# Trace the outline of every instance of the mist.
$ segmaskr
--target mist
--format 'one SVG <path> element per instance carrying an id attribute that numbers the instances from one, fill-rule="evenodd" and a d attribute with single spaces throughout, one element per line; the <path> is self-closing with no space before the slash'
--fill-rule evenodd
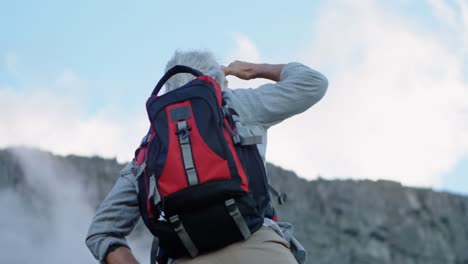
<path id="1" fill-rule="evenodd" d="M 2 211 L 0 219 L 0 247 L 2 252 L 0 256 L 0 263 L 51 263 L 97 263 L 85 245 L 85 240 L 88 228 L 94 214 L 89 198 L 94 195 L 91 190 L 85 189 L 81 181 L 84 177 L 72 165 L 65 162 L 60 162 L 50 154 L 24 149 L 13 149 L 12 153 L 19 163 L 24 173 L 25 178 L 23 183 L 0 189 L 0 207 Z M 130 238 L 130 243 L 137 258 L 143 263 L 149 263 L 149 246 L 151 241 L 143 240 L 137 237 Z"/>

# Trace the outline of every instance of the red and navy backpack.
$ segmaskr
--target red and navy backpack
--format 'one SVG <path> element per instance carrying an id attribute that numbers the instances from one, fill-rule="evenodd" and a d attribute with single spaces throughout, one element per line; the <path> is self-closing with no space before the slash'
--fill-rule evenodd
<path id="1" fill-rule="evenodd" d="M 213 79 L 190 67 L 178 65 L 168 71 L 157 84 L 146 104 L 151 127 L 135 154 L 135 160 L 141 174 L 138 175 L 138 200 L 142 219 L 152 234 L 158 238 L 160 251 L 158 255 L 173 258 L 184 256 L 192 256 L 222 248 L 230 244 L 246 239 L 263 225 L 265 216 L 274 220 L 275 214 L 271 204 L 265 167 L 256 145 L 261 143 L 261 138 L 250 133 L 249 129 L 243 125 L 237 113 L 225 105 L 220 88 Z M 174 75 L 179 73 L 189 73 L 197 77 L 183 86 L 161 96 L 157 96 L 164 83 Z"/>

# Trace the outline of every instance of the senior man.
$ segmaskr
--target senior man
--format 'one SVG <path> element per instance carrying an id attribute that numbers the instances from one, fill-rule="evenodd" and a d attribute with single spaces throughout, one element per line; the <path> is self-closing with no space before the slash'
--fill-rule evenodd
<path id="1" fill-rule="evenodd" d="M 295 62 L 284 64 L 261 64 L 239 61 L 235 61 L 226 66 L 220 66 L 217 62 L 212 53 L 205 51 L 191 51 L 185 52 L 177 51 L 167 64 L 166 71 L 177 65 L 185 65 L 198 70 L 214 79 L 222 89 L 223 98 L 229 107 L 235 110 L 241 119 L 242 123 L 248 126 L 257 134 L 261 134 L 264 139 L 262 144 L 256 145 L 264 163 L 267 143 L 267 132 L 269 128 L 288 118 L 301 113 L 313 106 L 323 97 L 327 89 L 328 81 L 322 74 L 302 64 Z M 140 217 L 137 195 L 135 174 L 122 172 L 112 189 L 100 206 L 91 224 L 86 240 L 87 245 L 96 259 L 102 262 L 114 264 L 123 263 L 138 263 L 131 251 L 125 237 L 130 234 Z M 290 224 L 277 221 L 265 216 L 263 226 L 246 240 L 231 244 L 221 249 L 194 257 L 184 257 L 176 259 L 158 258 L 168 263 L 221 263 L 225 264 L 236 263 L 305 263 L 305 251 L 292 235 L 292 228 Z M 262 85 L 257 88 L 240 89 L 229 89 L 225 77 L 231 75 L 246 80 L 264 78 L 275 82 Z M 176 74 L 165 83 L 166 92 L 179 88 L 194 78 L 188 74 Z M 152 258 L 153 264 L 156 259 Z"/>

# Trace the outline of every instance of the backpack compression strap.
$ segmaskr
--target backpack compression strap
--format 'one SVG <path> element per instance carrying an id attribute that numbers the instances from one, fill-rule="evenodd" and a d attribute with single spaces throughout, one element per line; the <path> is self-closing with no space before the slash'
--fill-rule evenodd
<path id="1" fill-rule="evenodd" d="M 160 80 L 157 84 L 152 93 L 153 96 L 158 94 L 164 84 L 173 76 L 179 73 L 189 73 L 195 76 L 195 77 L 199 77 L 203 75 L 201 72 L 190 67 L 182 65 L 176 65 L 165 73 L 165 74 Z"/>

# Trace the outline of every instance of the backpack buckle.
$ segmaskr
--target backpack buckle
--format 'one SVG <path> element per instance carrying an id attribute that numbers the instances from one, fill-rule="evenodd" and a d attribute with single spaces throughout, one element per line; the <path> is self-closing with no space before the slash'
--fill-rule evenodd
<path id="1" fill-rule="evenodd" d="M 247 127 L 239 123 L 236 123 L 236 127 L 234 131 L 234 135 L 233 138 L 234 144 L 247 145 L 251 145 L 262 144 L 263 140 L 262 136 L 258 135 L 256 135 Z"/>
<path id="2" fill-rule="evenodd" d="M 283 193 L 279 195 L 278 198 L 278 202 L 280 205 L 284 204 L 287 200 L 287 194 L 285 193 Z"/>
<path id="3" fill-rule="evenodd" d="M 180 138 L 185 139 L 189 136 L 189 130 L 190 132 L 192 128 L 189 126 L 188 126 L 186 121 L 182 121 L 177 123 L 177 129 L 175 133 L 180 137 Z"/>

